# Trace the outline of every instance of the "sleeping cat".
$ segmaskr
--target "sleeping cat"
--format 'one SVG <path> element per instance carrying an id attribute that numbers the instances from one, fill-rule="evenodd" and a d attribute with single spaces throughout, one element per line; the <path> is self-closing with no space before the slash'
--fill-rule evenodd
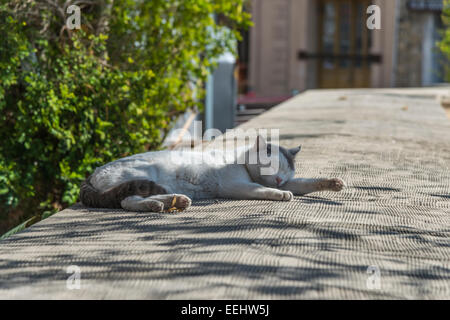
<path id="1" fill-rule="evenodd" d="M 243 159 L 249 159 L 251 153 L 264 154 L 268 157 L 276 156 L 278 168 L 275 174 L 263 175 L 261 169 L 267 166 L 266 162 L 260 160 L 259 156 L 255 162 L 223 161 L 209 161 L 205 164 L 205 154 L 213 152 L 216 160 L 230 155 L 221 154 L 218 150 L 199 152 L 189 150 L 177 151 L 165 151 L 149 152 L 120 159 L 98 168 L 81 186 L 80 197 L 81 201 L 85 206 L 100 208 L 121 208 L 131 211 L 143 211 L 160 212 L 174 208 L 182 211 L 191 205 L 191 199 L 227 198 L 232 199 L 252 199 L 280 201 L 291 201 L 294 195 L 303 195 L 323 190 L 340 191 L 345 187 L 345 183 L 340 179 L 309 179 L 293 178 L 295 173 L 295 158 L 300 151 L 300 147 L 288 149 L 268 143 L 259 135 L 252 147 L 234 150 L 233 154 L 234 160 Z"/>

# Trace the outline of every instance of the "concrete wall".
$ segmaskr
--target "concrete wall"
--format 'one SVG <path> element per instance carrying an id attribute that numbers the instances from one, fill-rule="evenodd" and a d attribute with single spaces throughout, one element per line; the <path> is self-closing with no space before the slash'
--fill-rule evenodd
<path id="1" fill-rule="evenodd" d="M 270 92 L 271 95 L 282 95 L 289 91 L 290 81 L 290 72 L 289 55 L 291 44 L 291 35 L 292 29 L 290 25 L 291 21 L 291 12 L 290 7 L 292 4 L 290 0 L 252 0 L 252 11 L 254 26 L 251 30 L 250 37 L 251 41 L 250 46 L 250 89 L 258 93 Z"/>
<path id="2" fill-rule="evenodd" d="M 252 0 L 252 13 L 254 25 L 250 32 L 250 67 L 249 74 L 251 90 L 258 94 L 279 95 L 289 95 L 294 90 L 302 90 L 315 87 L 316 79 L 315 63 L 311 61 L 301 61 L 297 59 L 298 51 L 316 49 L 316 0 Z"/>
<path id="3" fill-rule="evenodd" d="M 379 6 L 381 10 L 381 30 L 372 30 L 373 42 L 371 50 L 371 54 L 379 54 L 382 58 L 382 62 L 379 64 L 372 64 L 371 69 L 371 87 L 377 88 L 384 87 L 391 87 L 394 83 L 393 65 L 395 64 L 395 48 L 394 44 L 396 41 L 396 30 L 397 0 L 375 0 L 373 3 Z"/>
<path id="4" fill-rule="evenodd" d="M 426 15 L 420 12 L 414 11 L 410 11 L 407 7 L 407 0 L 396 0 L 399 2 L 398 9 L 398 37 L 396 54 L 397 54 L 396 60 L 397 62 L 394 67 L 394 71 L 396 75 L 395 84 L 396 86 L 405 87 L 422 86 L 422 41 L 424 37 L 424 25 L 426 21 Z"/>

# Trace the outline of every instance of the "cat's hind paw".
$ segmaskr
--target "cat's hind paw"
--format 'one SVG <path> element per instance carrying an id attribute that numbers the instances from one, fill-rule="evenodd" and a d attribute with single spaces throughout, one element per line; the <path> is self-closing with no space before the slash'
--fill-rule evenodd
<path id="1" fill-rule="evenodd" d="M 164 203 L 160 201 L 152 199 L 143 199 L 142 197 L 138 196 L 130 196 L 121 201 L 121 207 L 126 210 L 130 211 L 141 212 L 160 212 L 164 210 Z"/>
<path id="2" fill-rule="evenodd" d="M 164 210 L 164 205 L 162 202 L 158 201 L 153 201 L 155 200 L 149 201 L 144 200 L 143 202 L 148 209 L 149 212 L 163 212 Z"/>
<path id="3" fill-rule="evenodd" d="M 192 202 L 190 198 L 184 195 L 177 195 L 176 198 L 175 207 L 178 209 L 184 210 L 190 207 Z"/>
<path id="4" fill-rule="evenodd" d="M 169 212 L 178 211 L 183 211 L 190 207 L 192 202 L 190 198 L 184 195 L 180 195 L 176 194 L 178 195 L 173 195 L 173 197 L 171 205 L 168 209 Z"/>

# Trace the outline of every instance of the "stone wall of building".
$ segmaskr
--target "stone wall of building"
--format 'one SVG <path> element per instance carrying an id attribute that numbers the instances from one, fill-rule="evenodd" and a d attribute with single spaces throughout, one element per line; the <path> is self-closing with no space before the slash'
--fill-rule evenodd
<path id="1" fill-rule="evenodd" d="M 398 0 L 397 27 L 396 64 L 394 66 L 394 86 L 399 87 L 407 87 L 422 86 L 422 70 L 423 48 L 424 30 L 425 16 L 422 12 L 410 10 L 407 6 L 408 0 Z"/>

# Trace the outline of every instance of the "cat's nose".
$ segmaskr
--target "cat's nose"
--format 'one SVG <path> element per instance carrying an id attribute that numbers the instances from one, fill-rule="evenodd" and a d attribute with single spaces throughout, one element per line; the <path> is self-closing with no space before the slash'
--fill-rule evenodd
<path id="1" fill-rule="evenodd" d="M 277 185 L 280 185 L 282 181 L 283 180 L 279 177 L 276 177 L 276 181 Z"/>

